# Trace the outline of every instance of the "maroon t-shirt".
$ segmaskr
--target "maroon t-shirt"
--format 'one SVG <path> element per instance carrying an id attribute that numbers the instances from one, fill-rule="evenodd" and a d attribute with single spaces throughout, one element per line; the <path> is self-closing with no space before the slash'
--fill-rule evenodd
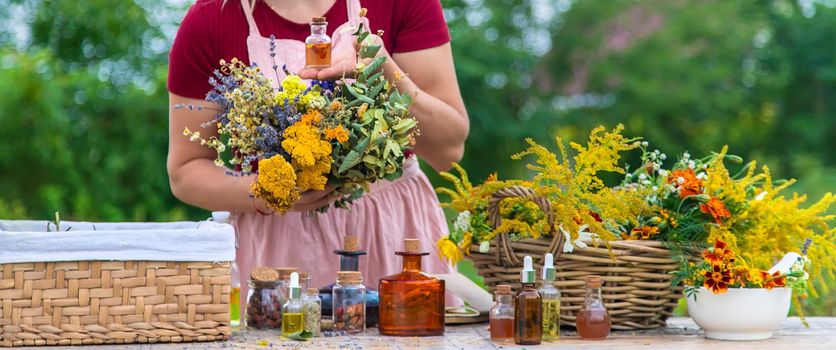
<path id="1" fill-rule="evenodd" d="M 221 59 L 229 60 L 235 57 L 249 64 L 246 40 L 249 32 L 247 21 L 239 0 L 206 0 L 197 0 L 184 17 L 171 49 L 169 59 L 168 90 L 174 94 L 190 98 L 203 99 L 212 86 L 207 82 Z M 449 42 L 450 38 L 439 0 L 361 0 L 361 6 L 368 9 L 367 15 L 373 33 L 379 30 L 385 31 L 382 37 L 386 49 L 391 53 L 406 52 L 435 47 Z M 310 33 L 309 23 L 293 23 L 275 13 L 263 0 L 258 0 L 253 15 L 261 35 L 265 37 L 272 35 L 279 39 L 292 39 L 303 41 Z M 336 0 L 334 4 L 325 14 L 329 22 L 328 34 L 333 36 L 333 31 L 348 20 L 346 0 Z"/>

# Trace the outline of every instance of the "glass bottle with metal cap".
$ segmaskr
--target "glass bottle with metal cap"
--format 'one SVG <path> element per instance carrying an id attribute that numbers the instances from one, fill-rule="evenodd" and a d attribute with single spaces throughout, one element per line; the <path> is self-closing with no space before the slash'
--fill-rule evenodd
<path id="1" fill-rule="evenodd" d="M 557 288 L 553 285 L 556 275 L 553 256 L 550 252 L 545 255 L 545 260 L 542 272 L 542 285 L 539 291 L 542 298 L 543 312 L 543 319 L 542 323 L 544 340 L 554 340 L 559 339 L 560 321 L 561 294 Z"/>

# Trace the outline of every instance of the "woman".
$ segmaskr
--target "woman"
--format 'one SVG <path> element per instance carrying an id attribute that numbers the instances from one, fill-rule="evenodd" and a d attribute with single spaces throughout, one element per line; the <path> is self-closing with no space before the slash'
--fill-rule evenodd
<path id="1" fill-rule="evenodd" d="M 360 267 L 367 285 L 376 288 L 378 278 L 398 272 L 402 265 L 393 252 L 401 249 L 403 238 L 420 238 L 426 250 L 435 250 L 433 243 L 448 230 L 432 188 L 413 156 L 408 160 L 402 177 L 394 182 L 380 181 L 348 210 L 332 208 L 323 214 L 309 215 L 305 212 L 330 204 L 328 191 L 305 192 L 291 212 L 283 215 L 271 213 L 262 201 L 249 196 L 249 188 L 255 176 L 234 177 L 213 164 L 214 152 L 182 136 L 183 129 L 200 130 L 207 138 L 217 131 L 200 127 L 215 117 L 211 107 L 195 111 L 174 108 L 179 104 L 207 105 L 203 99 L 211 87 L 207 81 L 222 59 L 229 60 L 235 57 L 247 63 L 253 62 L 264 68 L 286 65 L 306 79 L 333 80 L 350 73 L 356 62 L 350 27 L 366 22 L 374 33 L 383 33 L 382 37 L 372 37 L 385 45 L 378 55 L 390 56 L 382 70 L 389 79 L 402 78 L 396 88 L 413 95 L 412 113 L 419 122 L 420 132 L 414 152 L 437 170 L 447 169 L 462 156 L 469 123 L 456 79 L 447 29 L 438 0 L 342 0 L 198 0 L 184 18 L 171 50 L 168 83 L 170 95 L 170 120 L 168 170 L 172 192 L 182 201 L 209 210 L 233 211 L 232 222 L 239 235 L 237 262 L 243 279 L 256 266 L 294 266 L 311 274 L 313 284 L 320 287 L 334 281 L 338 260 L 331 252 L 341 246 L 342 237 L 348 234 L 360 235 L 363 248 L 370 253 Z M 304 40 L 310 32 L 308 23 L 312 17 L 325 15 L 334 44 L 332 67 L 320 70 L 304 69 Z M 424 263 L 424 270 L 435 273 L 450 272 L 434 253 Z M 275 36 L 276 55 L 269 56 L 270 36 Z M 368 9 L 367 19 L 359 16 L 361 6 Z"/>

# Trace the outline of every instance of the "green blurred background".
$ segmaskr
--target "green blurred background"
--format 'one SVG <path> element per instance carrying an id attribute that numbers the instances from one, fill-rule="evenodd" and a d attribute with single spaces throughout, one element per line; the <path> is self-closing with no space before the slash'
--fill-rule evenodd
<path id="1" fill-rule="evenodd" d="M 463 164 L 477 181 L 496 170 L 502 177 L 525 176 L 525 168 L 508 157 L 522 148 L 524 136 L 548 143 L 554 135 L 579 139 L 597 124 L 625 123 L 628 135 L 642 135 L 670 156 L 688 150 L 697 156 L 729 144 L 733 153 L 768 164 L 778 176 L 799 178 L 794 189 L 815 199 L 836 188 L 836 38 L 836 0 L 748 0 L 678 1 L 656 0 L 442 0 L 452 36 L 459 83 L 473 124 Z M 64 218 L 88 220 L 153 221 L 207 218 L 208 213 L 180 203 L 170 194 L 165 166 L 167 147 L 167 53 L 179 22 L 191 2 L 187 0 L 83 1 L 0 0 L 0 218 L 47 218 L 58 209 Z M 808 314 L 836 315 L 836 295 L 808 301 Z"/>

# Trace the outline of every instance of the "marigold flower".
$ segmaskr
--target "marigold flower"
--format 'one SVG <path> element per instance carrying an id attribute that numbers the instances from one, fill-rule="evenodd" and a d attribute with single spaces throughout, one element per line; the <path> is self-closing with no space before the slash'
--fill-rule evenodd
<path id="1" fill-rule="evenodd" d="M 705 213 L 710 214 L 714 219 L 717 224 L 722 224 L 723 219 L 731 218 L 731 214 L 722 201 L 715 197 L 711 197 L 706 203 L 700 205 L 700 210 Z"/>
<path id="2" fill-rule="evenodd" d="M 347 142 L 349 138 L 348 132 L 342 125 L 338 125 L 338 126 L 334 128 L 330 128 L 326 129 L 326 139 L 332 140 L 336 140 L 341 143 Z"/>
<path id="3" fill-rule="evenodd" d="M 777 271 L 770 275 L 768 272 L 761 271 L 761 275 L 763 278 L 763 288 L 770 290 L 776 287 L 786 287 L 786 276 Z"/>
<path id="4" fill-rule="evenodd" d="M 704 274 L 705 278 L 706 278 L 703 286 L 711 291 L 715 294 L 721 294 L 727 292 L 728 288 L 728 285 L 732 283 L 732 278 L 730 274 L 730 271 L 718 265 L 714 265 L 712 269 L 708 271 Z"/>
<path id="5" fill-rule="evenodd" d="M 725 263 L 730 259 L 734 259 L 734 252 L 726 248 L 728 247 L 727 243 L 718 239 L 717 239 L 713 248 L 705 250 L 702 255 L 704 259 L 709 261 L 713 265 L 720 265 Z"/>
<path id="6" fill-rule="evenodd" d="M 639 228 L 635 228 L 631 230 L 631 236 L 635 237 L 638 239 L 646 240 L 659 233 L 659 228 L 655 226 L 644 226 Z"/>
<path id="7" fill-rule="evenodd" d="M 684 198 L 690 196 L 702 193 L 702 182 L 697 178 L 693 169 L 682 169 L 678 170 L 675 170 L 671 172 L 668 178 L 668 183 L 673 184 L 679 191 L 680 198 Z"/>
<path id="8" fill-rule="evenodd" d="M 294 202 L 299 198 L 299 191 L 296 185 L 296 175 L 292 166 L 281 156 L 277 155 L 267 159 L 260 160 L 258 164 L 259 168 L 259 173 L 257 179 L 251 186 L 251 191 L 256 197 L 264 199 L 268 207 L 281 213 L 285 212 L 292 207 Z"/>

